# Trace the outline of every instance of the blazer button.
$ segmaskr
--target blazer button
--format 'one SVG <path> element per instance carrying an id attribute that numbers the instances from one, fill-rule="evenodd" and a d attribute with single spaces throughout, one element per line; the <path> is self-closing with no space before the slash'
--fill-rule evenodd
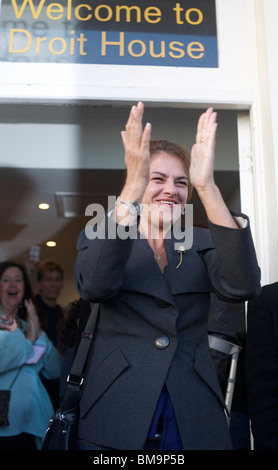
<path id="1" fill-rule="evenodd" d="M 167 302 L 161 299 L 157 298 L 155 298 L 154 301 L 157 306 L 161 308 L 165 308 L 169 307 L 170 304 Z"/>
<path id="2" fill-rule="evenodd" d="M 165 335 L 159 335 L 154 338 L 154 344 L 156 348 L 162 350 L 166 348 L 167 348 L 170 343 L 170 339 Z"/>

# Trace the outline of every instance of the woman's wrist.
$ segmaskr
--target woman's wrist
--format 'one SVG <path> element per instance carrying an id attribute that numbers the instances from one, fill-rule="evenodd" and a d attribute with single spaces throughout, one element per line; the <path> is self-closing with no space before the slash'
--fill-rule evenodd
<path id="1" fill-rule="evenodd" d="M 123 200 L 131 202 L 136 201 L 140 203 L 142 200 L 148 182 L 144 178 L 138 179 L 132 179 L 130 183 L 127 177 L 127 181 L 120 194 L 120 196 Z"/>
<path id="2" fill-rule="evenodd" d="M 238 227 L 227 206 L 218 187 L 214 184 L 204 187 L 198 190 L 198 194 L 206 212 L 208 219 L 213 223 L 217 225 L 224 226 L 232 228 L 238 228 Z"/>
<path id="3" fill-rule="evenodd" d="M 117 198 L 113 215 L 115 221 L 119 224 L 128 226 L 133 225 L 137 223 L 137 218 L 141 211 L 141 203 L 142 199 L 145 189 L 145 185 L 142 183 L 134 185 L 126 184 L 122 190 L 120 196 Z"/>
<path id="4" fill-rule="evenodd" d="M 219 188 L 218 188 L 213 179 L 213 181 L 207 184 L 200 186 L 194 185 L 195 189 L 197 192 L 201 200 L 202 200 L 208 197 L 213 197 L 217 196 L 218 198 Z"/>

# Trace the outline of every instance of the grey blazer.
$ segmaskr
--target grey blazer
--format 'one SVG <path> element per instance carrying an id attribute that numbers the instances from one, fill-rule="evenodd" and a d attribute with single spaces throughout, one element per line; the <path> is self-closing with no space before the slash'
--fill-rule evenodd
<path id="1" fill-rule="evenodd" d="M 78 254 L 74 269 L 79 293 L 83 299 L 101 303 L 100 314 L 95 337 L 90 354 L 80 407 L 79 438 L 110 448 L 128 450 L 139 450 L 143 448 L 162 387 L 166 384 L 175 412 L 184 449 L 231 449 L 231 444 L 226 422 L 223 398 L 209 353 L 207 332 L 210 292 L 214 291 L 222 300 L 243 301 L 260 294 L 260 271 L 257 262 L 249 226 L 238 230 L 221 227 L 210 224 L 210 230 L 194 228 L 193 246 L 184 254 L 181 266 L 176 269 L 181 256 L 174 249 L 175 239 L 166 239 L 166 248 L 168 264 L 163 275 L 146 240 L 141 238 L 123 240 L 119 238 L 88 240 L 82 231 L 78 241 Z"/>

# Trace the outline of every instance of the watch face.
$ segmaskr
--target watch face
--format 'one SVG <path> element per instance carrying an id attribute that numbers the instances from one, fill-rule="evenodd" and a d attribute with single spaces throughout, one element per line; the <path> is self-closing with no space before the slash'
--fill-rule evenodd
<path id="1" fill-rule="evenodd" d="M 141 211 L 141 207 L 140 203 L 139 203 L 135 201 L 131 203 L 129 209 L 131 214 L 137 214 L 135 213 L 139 214 Z"/>

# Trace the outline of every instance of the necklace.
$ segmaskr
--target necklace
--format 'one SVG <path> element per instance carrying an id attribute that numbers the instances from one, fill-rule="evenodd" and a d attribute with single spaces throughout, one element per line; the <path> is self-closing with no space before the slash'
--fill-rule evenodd
<path id="1" fill-rule="evenodd" d="M 162 258 L 162 257 L 165 253 L 165 250 L 159 254 L 154 254 L 155 257 L 158 262 L 160 262 Z"/>

